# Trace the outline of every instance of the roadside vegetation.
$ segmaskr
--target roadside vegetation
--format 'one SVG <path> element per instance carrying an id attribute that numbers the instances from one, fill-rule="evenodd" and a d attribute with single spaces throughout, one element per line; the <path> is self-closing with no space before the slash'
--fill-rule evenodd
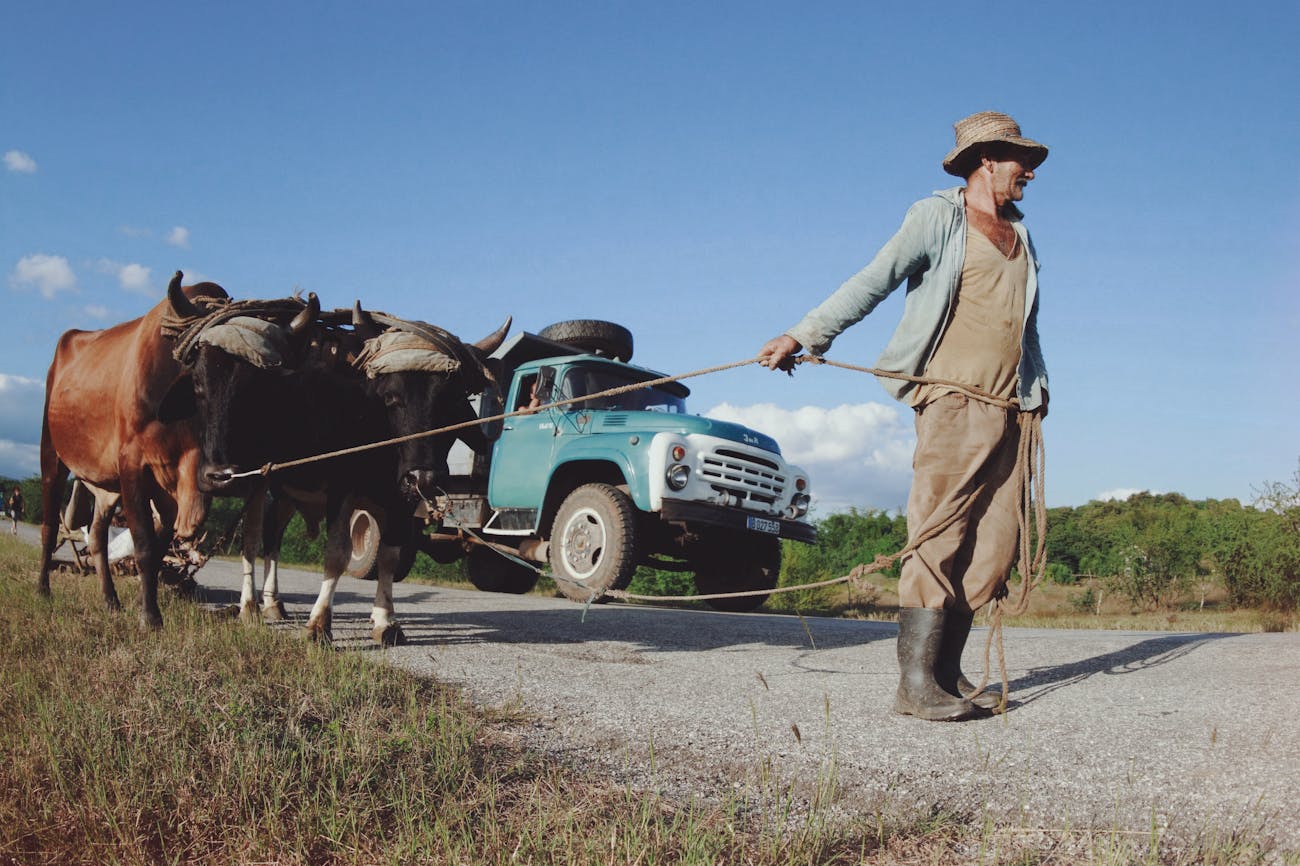
<path id="1" fill-rule="evenodd" d="M 1028 612 L 1007 622 L 1018 626 L 1221 632 L 1289 631 L 1300 625 L 1300 467 L 1288 481 L 1265 483 L 1251 503 L 1228 500 L 1190 500 L 1179 494 L 1138 493 L 1123 501 L 1095 501 L 1083 506 L 1049 509 L 1047 516 L 1047 562 L 1045 582 L 1034 590 Z M 907 540 L 906 517 L 890 512 L 857 509 L 818 519 L 819 543 L 813 546 L 784 541 L 780 587 L 795 587 L 846 575 L 857 565 L 901 549 Z M 858 583 L 774 594 L 761 609 L 780 613 L 889 620 L 897 618 L 897 565 Z M 628 591 L 642 595 L 690 595 L 696 591 L 690 574 L 641 568 Z M 209 539 L 227 541 L 218 553 L 237 554 L 239 503 L 233 500 L 215 500 L 206 529 Z M 285 563 L 320 565 L 324 538 L 311 538 L 297 515 L 287 530 L 282 550 Z M 419 554 L 409 579 L 469 586 L 463 562 L 443 565 Z M 38 478 L 23 482 L 29 520 L 37 519 L 40 497 Z M 554 595 L 555 584 L 543 576 L 535 592 Z M 1013 573 L 1012 598 L 1019 597 L 1019 575 Z"/>
<path id="2" fill-rule="evenodd" d="M 93 576 L 56 574 L 53 600 L 35 594 L 36 550 L 0 535 L 0 864 L 443 864 L 911 864 L 915 863 L 1246 864 L 1269 862 L 1277 854 L 1261 833 L 1215 834 L 1175 847 L 1159 837 L 1103 828 L 1001 827 L 983 816 L 940 813 L 901 818 L 886 801 L 868 814 L 846 815 L 837 805 L 834 767 L 829 765 L 812 796 L 797 797 L 764 767 L 751 768 L 745 787 L 683 801 L 593 776 L 521 745 L 530 722 L 515 709 L 476 710 L 453 689 L 382 664 L 381 655 L 321 650 L 275 628 L 246 628 L 165 592 L 166 629 L 142 633 L 134 615 L 136 583 L 119 581 L 126 613 L 105 612 Z"/>

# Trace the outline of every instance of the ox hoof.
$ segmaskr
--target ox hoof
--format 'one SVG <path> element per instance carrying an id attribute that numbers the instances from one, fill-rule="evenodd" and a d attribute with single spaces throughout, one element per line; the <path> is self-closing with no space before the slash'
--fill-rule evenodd
<path id="1" fill-rule="evenodd" d="M 115 595 L 114 597 L 105 598 L 105 608 L 111 612 L 117 612 L 122 610 L 122 606 L 119 600 Z"/>
<path id="2" fill-rule="evenodd" d="M 312 618 L 308 623 L 305 630 L 305 637 L 311 643 L 319 645 L 332 646 L 332 616 L 328 613 L 323 616 Z"/>
<path id="3" fill-rule="evenodd" d="M 386 647 L 404 645 L 407 641 L 404 632 L 398 624 L 390 623 L 385 626 L 375 626 L 372 630 L 372 638 L 374 642 Z"/>
<path id="4" fill-rule="evenodd" d="M 278 600 L 277 601 L 261 606 L 261 615 L 264 622 L 282 622 L 288 619 L 286 610 L 282 602 Z"/>
<path id="5" fill-rule="evenodd" d="M 140 614 L 140 623 L 142 628 L 149 631 L 157 631 L 162 629 L 163 625 L 163 620 L 160 613 L 152 613 L 146 612 Z"/>
<path id="6" fill-rule="evenodd" d="M 246 602 L 236 608 L 239 621 L 245 625 L 256 625 L 260 622 L 257 606 L 252 602 Z"/>
<path id="7" fill-rule="evenodd" d="M 328 648 L 333 646 L 332 636 L 330 631 L 319 628 L 314 628 L 309 626 L 303 633 L 306 640 L 311 644 Z"/>

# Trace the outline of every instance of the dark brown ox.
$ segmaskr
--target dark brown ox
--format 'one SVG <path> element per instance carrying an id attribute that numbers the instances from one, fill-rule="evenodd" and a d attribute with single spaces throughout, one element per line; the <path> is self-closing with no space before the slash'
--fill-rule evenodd
<path id="1" fill-rule="evenodd" d="M 395 619 L 391 587 L 402 551 L 413 549 L 414 511 L 445 482 L 447 451 L 457 437 L 485 449 L 488 444 L 476 427 L 353 453 L 334 452 L 476 419 L 468 395 L 481 392 L 491 375 L 485 358 L 503 342 L 510 319 L 495 333 L 472 345 L 435 326 L 383 316 L 378 321 L 356 306 L 348 331 L 335 311 L 324 316 L 333 323 L 301 333 L 263 321 L 239 323 L 237 335 L 206 331 L 194 343 L 192 371 L 204 460 L 198 483 L 216 495 L 244 494 L 263 479 L 249 468 L 333 455 L 271 472 L 268 479 L 277 503 L 276 521 L 268 533 L 268 560 L 261 615 L 270 621 L 282 617 L 274 552 L 292 507 L 302 512 L 312 526 L 323 517 L 327 528 L 322 588 L 308 623 L 308 633 L 317 640 L 330 639 L 333 592 L 348 562 L 351 543 L 348 518 L 359 505 L 379 517 L 382 532 L 371 636 L 382 645 L 401 641 L 401 630 Z M 247 532 L 240 617 L 248 621 L 257 619 L 251 534 Z M 267 335 L 267 349 L 253 357 L 242 351 L 250 329 Z M 252 525 L 260 499 L 255 496 L 244 526 Z"/>
<path id="2" fill-rule="evenodd" d="M 70 330 L 60 337 L 47 379 L 41 446 L 42 492 L 42 557 L 38 590 L 49 595 L 52 553 L 57 540 L 60 503 L 69 472 L 106 494 L 120 494 L 121 507 L 133 541 L 141 581 L 140 620 L 145 627 L 158 628 L 163 623 L 157 600 L 157 582 L 164 554 L 174 532 L 182 538 L 192 537 L 205 518 L 207 500 L 196 484 L 200 456 L 193 418 L 160 418 L 161 402 L 184 371 L 172 355 L 172 341 L 162 335 L 162 321 L 172 310 L 165 299 L 142 317 L 99 331 Z M 121 607 L 108 567 L 106 551 L 108 522 L 99 513 L 92 526 L 91 550 L 107 606 L 113 610 Z M 187 299 L 226 299 L 224 289 L 206 281 L 183 289 Z M 173 281 L 179 285 L 179 271 Z"/>

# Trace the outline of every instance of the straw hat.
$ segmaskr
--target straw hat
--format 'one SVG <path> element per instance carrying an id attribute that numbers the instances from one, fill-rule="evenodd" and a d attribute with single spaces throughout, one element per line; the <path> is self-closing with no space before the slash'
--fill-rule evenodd
<path id="1" fill-rule="evenodd" d="M 967 177 L 973 167 L 972 160 L 978 157 L 978 147 L 983 144 L 1001 142 L 1021 148 L 1025 153 L 1025 167 L 1033 170 L 1047 158 L 1048 148 L 1042 144 L 1022 136 L 1020 127 L 1009 115 L 992 111 L 982 111 L 957 121 L 954 125 L 956 145 L 943 160 L 943 168 L 947 173 L 961 177 Z"/>

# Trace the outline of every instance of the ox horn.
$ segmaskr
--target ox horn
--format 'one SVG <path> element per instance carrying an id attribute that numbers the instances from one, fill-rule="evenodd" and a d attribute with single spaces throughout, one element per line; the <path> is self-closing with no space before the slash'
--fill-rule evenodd
<path id="1" fill-rule="evenodd" d="M 187 319 L 199 317 L 203 314 L 199 309 L 183 292 L 181 285 L 183 273 L 177 270 L 168 285 L 168 297 L 173 311 L 178 317 Z"/>
<path id="2" fill-rule="evenodd" d="M 290 336 L 297 336 L 307 329 L 316 319 L 320 311 L 320 304 L 318 296 L 313 292 L 309 292 L 307 301 L 303 308 L 289 324 L 287 329 Z"/>
<path id="3" fill-rule="evenodd" d="M 512 317 L 508 315 L 502 326 L 494 332 L 473 345 L 487 356 L 498 349 L 503 342 L 506 336 L 512 323 Z"/>
<path id="4" fill-rule="evenodd" d="M 359 332 L 364 330 L 368 336 L 374 336 L 384 330 L 381 326 L 377 324 L 369 313 L 363 309 L 359 299 L 354 304 L 352 315 L 352 323 L 355 329 Z"/>

